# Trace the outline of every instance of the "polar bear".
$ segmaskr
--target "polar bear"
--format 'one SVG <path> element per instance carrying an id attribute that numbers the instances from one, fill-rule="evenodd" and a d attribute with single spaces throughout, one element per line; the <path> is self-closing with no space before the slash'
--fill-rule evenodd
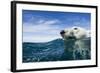
<path id="1" fill-rule="evenodd" d="M 61 31 L 60 33 L 64 41 L 65 49 L 65 53 L 68 55 L 66 56 L 70 58 L 67 59 L 89 59 L 90 57 L 90 36 L 88 35 L 89 31 L 88 33 L 87 30 L 83 28 L 79 27 L 75 27 L 77 26 L 67 29 Z"/>

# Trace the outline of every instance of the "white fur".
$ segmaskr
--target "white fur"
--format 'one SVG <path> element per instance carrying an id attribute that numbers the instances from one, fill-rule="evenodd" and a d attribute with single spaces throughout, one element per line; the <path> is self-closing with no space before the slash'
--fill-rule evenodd
<path id="1" fill-rule="evenodd" d="M 69 29 L 65 29 L 64 32 L 65 30 L 64 38 L 66 41 L 66 37 L 71 36 L 75 36 L 77 40 L 78 39 L 83 39 L 87 37 L 87 33 L 86 30 L 80 27 L 73 27 Z M 77 28 L 77 30 L 73 29 L 76 28 Z M 71 34 L 72 32 L 73 34 L 74 35 Z"/>
<path id="2" fill-rule="evenodd" d="M 65 50 L 70 51 L 76 51 L 76 50 L 82 54 L 83 49 L 84 50 L 88 50 L 89 48 L 84 40 L 85 38 L 89 37 L 88 33 L 89 33 L 87 30 L 80 27 L 71 27 L 73 28 L 65 29 L 64 32 L 66 33 L 62 34 L 64 41 L 65 46 Z M 68 37 L 75 37 L 73 39 L 69 39 Z M 73 58 L 75 58 L 75 54 L 73 54 Z M 69 41 L 74 41 L 72 43 Z M 67 46 L 70 45 L 70 47 Z"/>

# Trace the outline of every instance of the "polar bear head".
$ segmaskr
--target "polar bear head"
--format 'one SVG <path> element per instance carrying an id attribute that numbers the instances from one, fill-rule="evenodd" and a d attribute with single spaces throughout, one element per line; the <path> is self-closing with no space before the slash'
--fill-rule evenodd
<path id="1" fill-rule="evenodd" d="M 71 27 L 73 28 L 66 29 L 61 31 L 60 33 L 64 40 L 64 48 L 65 46 L 64 50 L 66 51 L 64 51 L 67 57 L 68 55 L 68 57 L 67 58 L 72 60 L 75 59 L 82 59 L 80 58 L 85 59 L 86 59 L 88 54 L 84 53 L 83 52 L 83 51 L 87 51 L 90 52 L 90 43 L 88 38 L 88 41 L 87 38 L 91 36 L 88 35 L 90 34 L 89 31 L 86 30 L 86 29 L 79 27 Z M 77 53 L 80 54 L 81 58 L 77 55 Z M 89 52 L 89 57 L 90 55 L 90 54 Z M 69 54 L 70 56 L 69 58 Z"/>
<path id="2" fill-rule="evenodd" d="M 64 40 L 71 39 L 78 39 L 76 40 L 81 39 L 82 39 L 86 38 L 87 34 L 87 31 L 84 29 L 80 27 L 71 27 L 73 28 L 66 29 L 61 31 L 60 33 Z"/>

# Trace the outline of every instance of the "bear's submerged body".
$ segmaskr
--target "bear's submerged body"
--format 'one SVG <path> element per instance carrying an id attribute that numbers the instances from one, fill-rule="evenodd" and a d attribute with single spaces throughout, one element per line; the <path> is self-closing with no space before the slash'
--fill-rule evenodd
<path id="1" fill-rule="evenodd" d="M 91 58 L 90 54 L 91 56 L 90 50 L 91 52 L 90 44 L 91 46 L 90 39 L 85 39 L 83 40 L 78 40 L 76 43 L 75 40 L 71 40 L 65 41 L 64 46 L 65 46 L 64 50 L 64 54 L 66 57 L 66 59 L 73 60 L 83 60 L 90 59 Z"/>

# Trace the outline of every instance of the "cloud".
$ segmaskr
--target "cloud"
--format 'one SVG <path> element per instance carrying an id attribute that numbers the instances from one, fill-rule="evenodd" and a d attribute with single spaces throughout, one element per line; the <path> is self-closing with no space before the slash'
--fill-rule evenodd
<path id="1" fill-rule="evenodd" d="M 59 28 L 59 27 L 52 25 L 58 23 L 58 20 L 50 20 L 46 21 L 42 20 L 38 20 L 40 21 L 37 21 L 37 24 L 35 23 L 36 24 L 32 23 L 24 23 L 23 26 L 23 32 L 37 32 L 41 31 L 52 30 L 50 31 L 54 30 L 58 30 Z"/>
<path id="2" fill-rule="evenodd" d="M 23 26 L 23 41 L 26 42 L 44 42 L 52 40 L 58 38 L 60 38 L 60 34 L 59 33 L 61 29 L 61 28 L 54 25 L 55 24 L 59 23 L 61 21 L 55 20 L 48 20 L 48 21 L 41 19 L 42 20 L 38 20 L 36 25 L 36 22 L 35 24 L 33 23 L 24 23 Z"/>

